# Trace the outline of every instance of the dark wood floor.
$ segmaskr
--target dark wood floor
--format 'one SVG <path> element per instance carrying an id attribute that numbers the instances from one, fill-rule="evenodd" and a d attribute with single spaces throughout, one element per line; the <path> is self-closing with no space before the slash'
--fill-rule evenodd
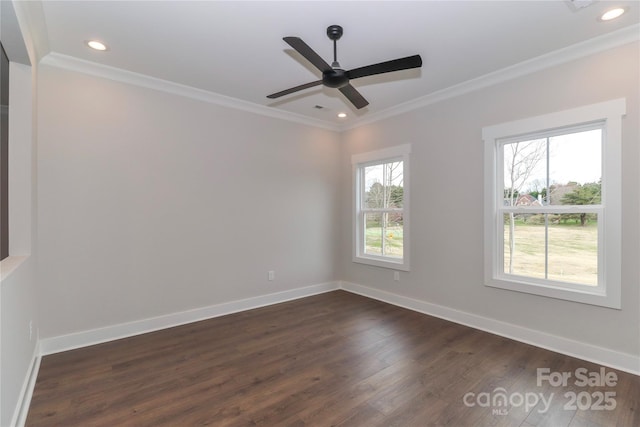
<path id="1" fill-rule="evenodd" d="M 316 296 L 63 353 L 43 357 L 26 426 L 250 426 L 525 426 L 640 426 L 640 377 L 606 368 L 619 377 L 616 386 L 583 386 L 576 384 L 575 369 L 584 368 L 590 373 L 600 371 L 597 365 L 341 291 Z M 573 374 L 566 387 L 537 384 L 537 368 L 549 368 L 550 372 Z M 534 403 L 534 394 L 550 403 L 546 409 L 542 400 L 528 409 L 521 399 Z M 572 409 L 570 399 L 573 392 L 578 399 L 574 403 L 588 409 Z M 503 407 L 499 392 L 503 392 L 509 403 Z"/>

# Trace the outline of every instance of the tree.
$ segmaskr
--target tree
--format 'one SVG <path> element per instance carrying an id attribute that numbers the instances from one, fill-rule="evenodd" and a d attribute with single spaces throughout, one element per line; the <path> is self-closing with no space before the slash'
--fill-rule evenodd
<path id="1" fill-rule="evenodd" d="M 392 185 L 389 190 L 389 207 L 399 208 L 403 206 L 403 195 L 404 195 L 402 186 Z"/>
<path id="2" fill-rule="evenodd" d="M 365 203 L 368 208 L 397 208 L 402 207 L 403 201 L 403 173 L 402 162 L 391 162 L 382 164 L 382 182 L 374 182 L 366 193 Z"/>
<path id="3" fill-rule="evenodd" d="M 539 162 L 546 157 L 546 140 L 534 140 L 532 141 L 518 142 L 504 145 L 504 171 L 505 201 L 508 201 L 508 206 L 515 206 L 520 194 L 529 181 Z M 513 274 L 513 257 L 515 249 L 515 235 L 514 237 L 515 226 L 514 222 L 515 216 L 513 212 L 509 212 L 509 260 L 508 273 Z"/>
<path id="4" fill-rule="evenodd" d="M 382 184 L 378 182 L 374 182 L 371 186 L 369 190 L 366 194 L 366 206 L 369 208 L 382 208 L 384 205 L 384 188 Z"/>
<path id="5" fill-rule="evenodd" d="M 564 195 L 561 199 L 561 203 L 567 205 L 592 205 L 601 203 L 601 182 L 596 183 L 586 183 L 582 185 L 577 185 L 574 190 Z M 588 217 L 586 212 L 575 214 L 580 221 L 581 226 L 585 226 Z"/>
<path id="6" fill-rule="evenodd" d="M 537 199 L 547 200 L 547 190 L 546 185 L 541 179 L 536 179 L 530 184 L 528 194 Z"/>

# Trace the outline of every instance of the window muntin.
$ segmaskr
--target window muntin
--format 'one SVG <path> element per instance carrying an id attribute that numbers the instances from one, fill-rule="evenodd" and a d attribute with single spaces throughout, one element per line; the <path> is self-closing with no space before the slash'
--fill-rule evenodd
<path id="1" fill-rule="evenodd" d="M 353 261 L 368 264 L 409 271 L 408 249 L 408 154 L 410 150 L 409 145 L 405 145 L 375 152 L 362 154 L 353 156 L 355 192 L 354 251 Z"/>
<path id="2" fill-rule="evenodd" d="M 618 99 L 483 128 L 485 171 L 485 248 L 484 253 L 486 286 L 619 309 L 621 305 L 621 206 L 622 196 L 621 167 L 622 123 L 626 110 L 626 99 Z M 508 159 L 519 141 L 523 154 L 538 152 L 540 159 L 529 167 L 519 180 L 511 176 Z"/>

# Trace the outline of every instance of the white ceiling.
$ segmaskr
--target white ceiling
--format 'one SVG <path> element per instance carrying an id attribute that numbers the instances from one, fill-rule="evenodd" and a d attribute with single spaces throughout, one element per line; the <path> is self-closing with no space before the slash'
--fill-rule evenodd
<path id="1" fill-rule="evenodd" d="M 299 114 L 328 122 L 345 123 L 335 115 L 341 111 L 348 112 L 347 123 L 524 61 L 640 22 L 640 3 L 636 1 L 598 1 L 586 8 L 575 11 L 566 1 L 377 1 L 323 1 L 256 1 L 44 1 L 42 5 L 49 51 L 135 72 L 269 107 Z M 332 59 L 332 42 L 326 37 L 326 27 L 332 24 L 343 25 L 344 35 L 338 43 L 338 61 L 347 69 L 420 53 L 423 59 L 423 68 L 353 80 L 353 84 L 371 104 L 364 109 L 356 111 L 336 89 L 317 87 L 276 100 L 268 100 L 265 95 L 320 78 L 320 73 L 281 39 L 285 36 L 299 36 L 330 63 Z M 629 11 L 616 21 L 600 22 L 597 16 L 614 5 L 625 5 Z M 90 39 L 103 40 L 111 49 L 106 52 L 91 51 L 83 42 Z M 327 107 L 319 111 L 315 105 Z"/>

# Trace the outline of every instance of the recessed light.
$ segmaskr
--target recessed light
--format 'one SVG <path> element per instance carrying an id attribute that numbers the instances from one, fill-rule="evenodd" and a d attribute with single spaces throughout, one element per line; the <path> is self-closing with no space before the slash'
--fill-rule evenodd
<path id="1" fill-rule="evenodd" d="M 600 18 L 601 21 L 608 21 L 617 18 L 626 12 L 627 11 L 623 8 L 618 7 L 609 10 L 602 14 Z"/>
<path id="2" fill-rule="evenodd" d="M 105 51 L 109 48 L 103 43 L 99 41 L 95 40 L 90 40 L 85 43 L 91 48 L 95 50 L 101 51 Z"/>
<path id="3" fill-rule="evenodd" d="M 346 118 L 347 116 L 347 114 L 342 112 L 337 115 L 340 118 Z"/>

